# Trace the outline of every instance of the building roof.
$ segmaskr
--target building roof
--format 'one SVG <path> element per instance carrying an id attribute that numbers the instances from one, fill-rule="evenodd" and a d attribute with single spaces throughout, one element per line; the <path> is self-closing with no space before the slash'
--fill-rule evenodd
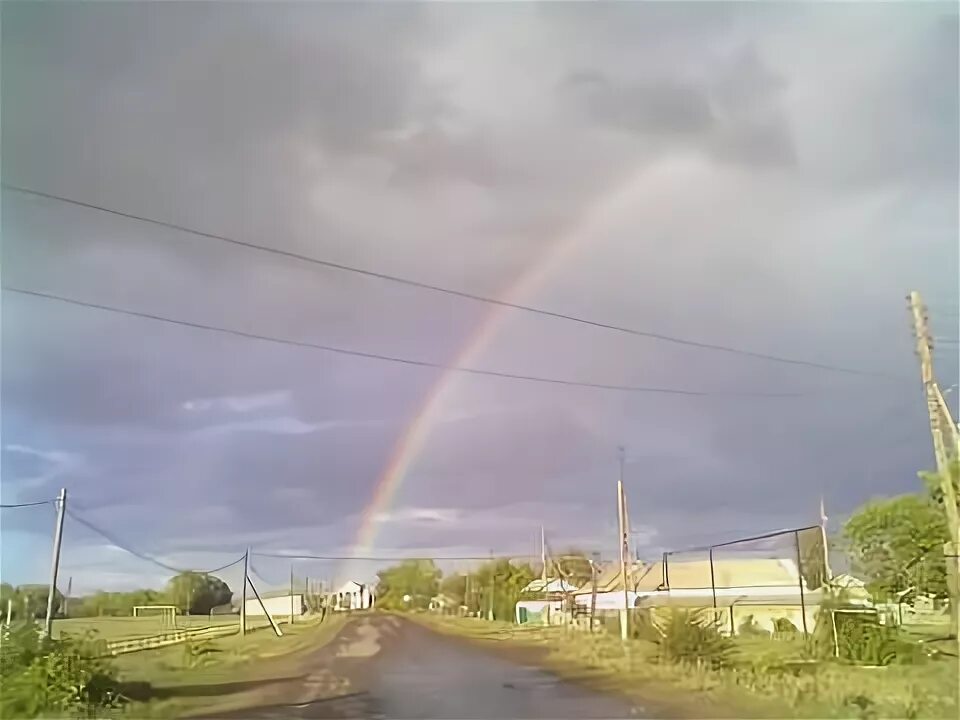
<path id="1" fill-rule="evenodd" d="M 335 592 L 339 593 L 350 592 L 355 592 L 360 590 L 364 588 L 364 585 L 355 581 L 350 580 L 346 582 L 338 588 Z"/>
<path id="2" fill-rule="evenodd" d="M 574 591 L 577 588 L 572 584 L 560 578 L 544 580 L 538 578 L 533 580 L 524 587 L 521 592 L 540 593 L 561 593 Z"/>
<path id="3" fill-rule="evenodd" d="M 621 570 L 619 562 L 611 562 L 603 565 L 597 574 L 597 593 L 620 591 L 624 589 Z M 628 580 L 628 588 L 632 589 L 633 585 L 646 574 L 648 567 L 643 563 L 638 561 L 627 568 Z M 593 594 L 593 583 L 589 581 L 574 592 L 575 595 Z"/>
<path id="4" fill-rule="evenodd" d="M 786 559 L 758 558 L 714 559 L 711 578 L 711 564 L 709 560 L 682 561 L 668 559 L 665 572 L 663 561 L 659 561 L 651 565 L 641 578 L 635 588 L 638 592 L 650 592 L 667 587 L 672 590 L 678 589 L 776 587 L 799 587 L 800 579 L 794 562 Z"/>

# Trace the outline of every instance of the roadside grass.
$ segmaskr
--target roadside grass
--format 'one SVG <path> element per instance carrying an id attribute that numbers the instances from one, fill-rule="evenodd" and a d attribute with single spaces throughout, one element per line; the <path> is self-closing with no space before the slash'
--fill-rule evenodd
<path id="1" fill-rule="evenodd" d="M 934 660 L 918 665 L 897 664 L 884 667 L 858 667 L 830 661 L 815 663 L 805 661 L 803 640 L 735 639 L 729 667 L 718 669 L 690 664 L 660 662 L 655 644 L 637 639 L 625 645 L 608 633 L 589 634 L 552 627 L 523 628 L 505 623 L 492 623 L 474 618 L 422 616 L 414 618 L 436 629 L 482 642 L 495 641 L 545 650 L 544 667 L 564 677 L 675 709 L 682 716 L 702 717 L 807 718 L 957 718 L 957 658 Z"/>
<path id="2" fill-rule="evenodd" d="M 114 640 L 157 635 L 182 629 L 229 625 L 239 626 L 239 618 L 235 615 L 206 616 L 198 615 L 195 616 L 177 616 L 176 627 L 165 627 L 158 616 L 134 617 L 130 616 L 120 617 L 99 617 L 56 619 L 53 624 L 53 637 L 57 639 L 66 635 L 78 637 L 91 631 L 96 632 L 99 638 L 105 640 Z"/>
<path id="3" fill-rule="evenodd" d="M 183 717 L 200 712 L 221 712 L 244 707 L 244 694 L 264 685 L 288 679 L 283 661 L 300 653 L 314 650 L 330 642 L 345 624 L 348 618 L 334 614 L 323 620 L 304 620 L 291 625 L 282 625 L 283 636 L 278 639 L 268 625 L 260 626 L 245 636 L 235 635 L 198 642 L 180 644 L 118 656 L 114 661 L 127 696 L 136 703 L 131 711 L 135 717 L 154 718 Z M 277 658 L 282 662 L 261 662 Z"/>

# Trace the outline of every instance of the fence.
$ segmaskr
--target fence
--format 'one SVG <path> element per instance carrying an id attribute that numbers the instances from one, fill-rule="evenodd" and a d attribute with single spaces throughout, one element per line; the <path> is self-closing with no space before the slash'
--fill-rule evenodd
<path id="1" fill-rule="evenodd" d="M 812 632 L 828 574 L 822 529 L 819 525 L 759 535 L 735 541 L 665 552 L 660 562 L 648 566 L 634 583 L 635 607 L 646 609 L 669 607 L 697 608 L 710 611 L 719 627 L 735 635 L 744 627 L 775 633 L 793 628 L 806 634 Z"/>
<path id="2" fill-rule="evenodd" d="M 155 649 L 195 639 L 209 639 L 227 636 L 238 633 L 238 628 L 234 626 L 214 626 L 145 637 L 114 640 L 105 642 L 106 654 L 113 656 L 150 649 Z"/>

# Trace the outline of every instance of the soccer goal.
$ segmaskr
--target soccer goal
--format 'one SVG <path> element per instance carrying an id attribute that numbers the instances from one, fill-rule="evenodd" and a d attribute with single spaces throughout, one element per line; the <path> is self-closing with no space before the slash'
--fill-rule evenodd
<path id="1" fill-rule="evenodd" d="M 152 605 L 148 606 L 137 606 L 133 607 L 133 617 L 138 618 L 142 618 L 149 617 L 158 619 L 161 630 L 176 629 L 176 617 L 179 612 L 177 606 L 167 605 Z"/>

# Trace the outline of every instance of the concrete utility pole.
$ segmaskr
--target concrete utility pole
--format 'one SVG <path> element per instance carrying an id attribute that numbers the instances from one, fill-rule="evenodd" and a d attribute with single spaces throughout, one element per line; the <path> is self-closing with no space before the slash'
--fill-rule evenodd
<path id="1" fill-rule="evenodd" d="M 544 585 L 546 585 L 547 579 L 547 561 L 545 539 L 545 533 L 544 526 L 541 524 L 540 532 L 541 540 L 541 558 L 542 564 L 541 579 Z"/>
<path id="2" fill-rule="evenodd" d="M 827 528 L 827 524 L 828 518 L 826 514 L 824 498 L 821 494 L 820 501 L 820 525 L 823 548 L 824 570 L 824 584 L 829 583 L 833 576 L 829 560 L 829 550 Z"/>
<path id="3" fill-rule="evenodd" d="M 927 310 L 918 291 L 913 291 L 908 295 L 921 370 L 921 377 L 926 397 L 937 470 L 939 475 L 950 539 L 943 547 L 947 562 L 947 575 L 951 609 L 951 632 L 957 636 L 960 625 L 960 569 L 958 563 L 960 552 L 960 512 L 951 474 L 951 464 L 960 458 L 960 435 L 935 378 L 932 362 L 933 341 L 929 331 Z"/>
<path id="4" fill-rule="evenodd" d="M 60 559 L 66 501 L 66 489 L 61 487 L 57 503 L 58 511 L 55 529 L 50 581 L 48 593 L 45 623 L 45 637 L 49 639 L 52 635 L 53 615 Z"/>
<path id="5" fill-rule="evenodd" d="M 590 625 L 590 633 L 595 632 L 596 601 L 597 599 L 597 567 L 600 558 L 599 553 L 595 553 L 590 562 L 591 568 L 591 581 L 592 585 L 591 594 Z"/>
<path id="6" fill-rule="evenodd" d="M 629 558 L 628 549 L 628 531 L 626 525 L 626 508 L 623 483 L 624 467 L 624 447 L 619 447 L 620 475 L 617 486 L 618 496 L 619 551 L 621 574 L 621 581 L 623 585 L 624 607 L 621 613 L 621 639 L 625 641 L 629 638 L 629 609 L 627 583 L 627 563 Z"/>
<path id="7" fill-rule="evenodd" d="M 292 564 L 291 563 L 290 576 L 290 612 L 289 623 L 292 625 L 294 622 L 294 573 Z"/>

